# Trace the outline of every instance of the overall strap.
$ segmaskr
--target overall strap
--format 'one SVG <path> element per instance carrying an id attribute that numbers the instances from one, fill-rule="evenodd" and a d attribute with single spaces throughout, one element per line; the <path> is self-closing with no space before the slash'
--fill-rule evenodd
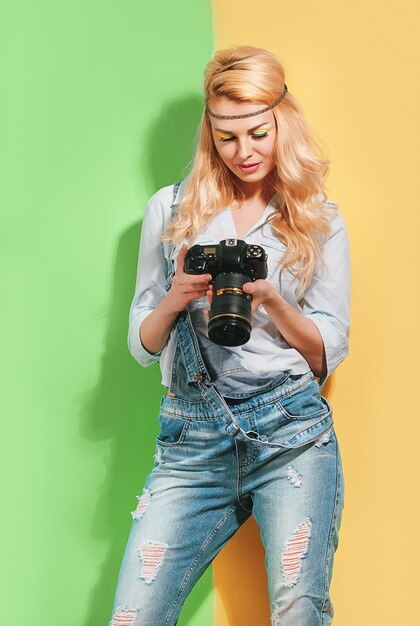
<path id="1" fill-rule="evenodd" d="M 171 207 L 171 220 L 175 219 L 176 211 L 177 207 L 179 203 L 175 203 L 176 198 L 178 190 L 180 186 L 181 182 L 177 182 L 175 183 L 174 184 L 173 193 L 173 197 Z M 172 242 L 171 241 L 170 244 L 172 248 L 173 246 Z"/>
<path id="2" fill-rule="evenodd" d="M 174 267 L 173 261 L 171 258 L 174 246 L 173 242 L 169 240 L 168 245 L 167 272 L 165 288 L 167 292 L 170 289 L 175 268 Z M 175 217 L 178 204 L 175 204 L 176 196 L 181 182 L 175 182 L 173 190 L 173 197 L 171 207 L 171 222 Z"/>

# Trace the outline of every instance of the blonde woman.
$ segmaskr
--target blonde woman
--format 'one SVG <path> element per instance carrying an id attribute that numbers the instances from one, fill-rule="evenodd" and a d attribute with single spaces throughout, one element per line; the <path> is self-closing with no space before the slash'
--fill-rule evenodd
<path id="1" fill-rule="evenodd" d="M 149 200 L 144 214 L 136 288 L 130 311 L 128 343 L 131 354 L 144 367 L 159 360 L 166 394 L 161 399 L 155 461 L 132 515 L 132 526 L 119 576 L 110 626 L 174 626 L 189 592 L 223 546 L 252 514 L 260 528 L 266 556 L 272 626 L 310 626 L 331 624 L 334 612 L 329 590 L 344 501 L 344 484 L 339 446 L 334 429 L 331 405 L 321 394 L 323 384 L 348 353 L 350 289 L 348 236 L 343 218 L 335 203 L 326 199 L 325 180 L 329 165 L 286 82 L 283 65 L 266 49 L 242 46 L 216 52 L 204 71 L 205 108 L 202 115 L 195 156 L 189 175 L 183 181 L 160 188 Z M 224 301 L 249 303 L 250 325 L 245 314 L 239 328 L 251 330 L 243 343 L 215 342 L 208 332 L 213 315 L 209 312 L 223 291 L 213 287 L 217 279 L 205 264 L 203 271 L 187 271 L 188 250 L 198 243 L 209 254 L 222 245 L 241 246 L 267 255 L 267 274 L 252 275 Z"/>

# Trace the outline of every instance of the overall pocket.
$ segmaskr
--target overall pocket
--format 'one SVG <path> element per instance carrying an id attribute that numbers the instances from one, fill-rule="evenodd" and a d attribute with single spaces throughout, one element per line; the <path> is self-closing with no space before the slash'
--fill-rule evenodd
<path id="1" fill-rule="evenodd" d="M 168 414 L 161 411 L 158 419 L 159 433 L 156 439 L 157 443 L 162 446 L 176 446 L 181 444 L 184 442 L 189 426 L 189 421 L 184 418 Z"/>
<path id="2" fill-rule="evenodd" d="M 319 386 L 316 380 L 311 380 L 291 394 L 282 398 L 277 401 L 277 407 L 281 414 L 289 420 L 303 420 L 320 419 L 331 414 L 332 409 L 328 402 L 320 393 Z"/>
<path id="3" fill-rule="evenodd" d="M 293 390 L 288 395 L 277 398 L 254 411 L 255 429 L 261 436 L 266 436 L 268 442 L 289 449 L 297 448 L 310 443 L 317 439 L 333 425 L 333 417 L 332 410 L 326 399 L 321 396 L 317 381 L 312 377 Z"/>

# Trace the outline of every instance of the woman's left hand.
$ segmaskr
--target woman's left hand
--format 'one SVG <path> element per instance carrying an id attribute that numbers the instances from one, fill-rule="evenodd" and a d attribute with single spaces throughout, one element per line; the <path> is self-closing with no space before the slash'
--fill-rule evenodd
<path id="1" fill-rule="evenodd" d="M 258 307 L 262 304 L 264 304 L 271 299 L 274 293 L 275 289 L 273 284 L 264 279 L 258 279 L 255 281 L 244 283 L 243 288 L 244 292 L 252 295 L 251 308 L 251 314 L 253 315 Z M 207 292 L 207 297 L 210 306 L 213 298 L 213 285 L 209 285 L 209 289 Z M 207 318 L 209 314 L 209 310 L 206 311 Z"/>
<path id="2" fill-rule="evenodd" d="M 273 284 L 264 279 L 258 279 L 255 281 L 248 282 L 243 285 L 243 289 L 245 293 L 252 295 L 251 310 L 251 314 L 254 315 L 255 311 L 261 304 L 265 304 L 272 299 L 275 289 Z"/>

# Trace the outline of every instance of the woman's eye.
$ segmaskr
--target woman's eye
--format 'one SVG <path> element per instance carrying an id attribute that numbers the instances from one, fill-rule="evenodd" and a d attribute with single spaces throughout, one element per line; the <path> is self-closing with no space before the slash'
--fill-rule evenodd
<path id="1" fill-rule="evenodd" d="M 268 135 L 268 132 L 264 132 L 262 133 L 252 133 L 252 137 L 257 139 L 262 138 Z M 219 140 L 219 141 L 223 142 L 227 142 L 232 140 L 236 138 L 234 136 L 227 138 L 225 138 L 220 137 Z"/>

